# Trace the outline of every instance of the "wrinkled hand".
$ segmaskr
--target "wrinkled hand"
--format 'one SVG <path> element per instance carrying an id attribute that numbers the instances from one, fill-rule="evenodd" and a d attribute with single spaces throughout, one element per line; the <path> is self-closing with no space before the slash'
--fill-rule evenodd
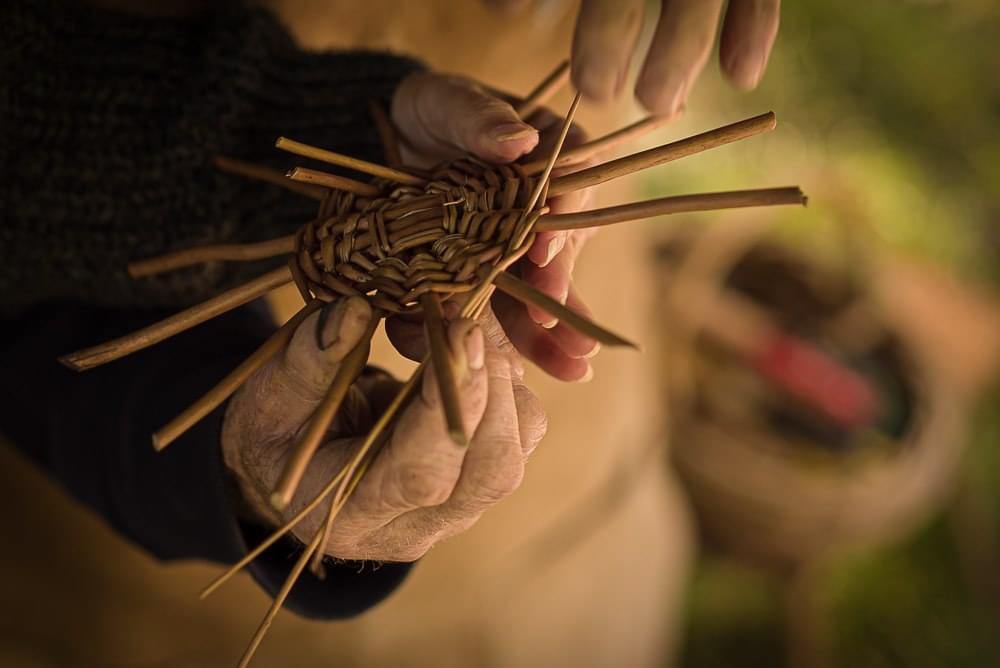
<path id="1" fill-rule="evenodd" d="M 730 0 L 723 19 L 722 11 L 724 0 L 661 0 L 661 11 L 653 39 L 636 84 L 635 95 L 651 113 L 674 114 L 684 106 L 690 90 L 709 58 L 721 19 L 722 27 L 719 58 L 722 70 L 734 85 L 742 89 L 752 89 L 758 84 L 764 72 L 778 30 L 780 0 Z M 571 62 L 573 83 L 587 98 L 597 101 L 608 101 L 622 93 L 628 71 L 644 21 L 646 0 L 582 0 L 574 35 Z M 486 0 L 488 4 L 510 10 L 521 9 L 531 4 L 531 0 Z"/>
<path id="2" fill-rule="evenodd" d="M 425 166 L 471 153 L 488 162 L 507 163 L 523 158 L 530 160 L 549 157 L 561 128 L 561 117 L 541 108 L 526 119 L 520 119 L 511 103 L 512 98 L 492 91 L 464 77 L 427 72 L 410 75 L 397 89 L 392 106 L 392 117 L 404 143 L 404 158 L 410 164 Z M 567 381 L 588 380 L 592 373 L 587 357 L 597 353 L 598 343 L 553 320 L 545 313 L 535 308 L 527 308 L 503 295 L 494 297 L 493 307 L 508 336 L 518 351 L 552 376 Z M 571 278 L 575 260 L 592 230 L 540 233 L 528 253 L 517 269 L 525 280 L 561 302 L 589 317 L 590 312 L 573 289 Z M 583 190 L 547 201 L 554 213 L 582 210 L 589 197 L 589 191 Z M 392 320 L 388 329 L 395 344 L 412 333 L 405 324 Z M 586 134 L 574 125 L 566 139 L 566 148 L 586 142 Z M 591 162 L 581 162 L 572 169 L 588 166 Z"/>
<path id="3" fill-rule="evenodd" d="M 458 319 L 448 325 L 450 349 L 458 363 L 463 415 L 467 432 L 474 435 L 468 448 L 457 447 L 447 434 L 433 368 L 426 369 L 419 395 L 406 407 L 384 447 L 339 515 L 326 548 L 327 554 L 344 559 L 415 561 L 437 542 L 470 528 L 485 510 L 516 489 L 523 476 L 525 461 L 545 433 L 545 416 L 535 396 L 523 384 L 513 352 L 496 320 L 488 316 L 477 323 Z M 280 516 L 267 503 L 291 448 L 349 350 L 358 342 L 372 314 L 365 299 L 350 298 L 337 301 L 321 332 L 316 332 L 320 313 L 314 313 L 300 325 L 287 349 L 249 379 L 228 405 L 222 436 L 224 461 L 236 479 L 250 514 L 274 525 L 282 523 L 299 511 L 342 467 L 359 446 L 364 435 L 399 387 L 399 383 L 382 373 L 364 376 L 352 387 L 324 445 L 317 452 L 291 504 Z M 323 523 L 327 504 L 323 504 L 293 530 L 297 537 L 307 543 Z"/>

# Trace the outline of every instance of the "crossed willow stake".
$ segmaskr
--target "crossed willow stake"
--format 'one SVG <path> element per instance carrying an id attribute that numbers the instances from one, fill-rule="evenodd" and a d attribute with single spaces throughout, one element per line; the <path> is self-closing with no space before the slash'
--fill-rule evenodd
<path id="1" fill-rule="evenodd" d="M 342 296 L 363 295 L 371 302 L 374 315 L 364 337 L 344 360 L 288 461 L 270 499 L 276 510 L 286 509 L 350 387 L 365 367 L 373 334 L 380 319 L 401 314 L 422 314 L 430 352 L 382 414 L 348 463 L 302 510 L 201 592 L 206 597 L 288 532 L 332 494 L 324 524 L 301 553 L 238 665 L 247 666 L 276 614 L 308 562 L 321 574 L 324 549 L 334 521 L 387 438 L 399 413 L 415 395 L 422 374 L 430 363 L 437 375 L 448 432 L 458 448 L 469 442 L 462 424 L 455 363 L 448 348 L 441 301 L 457 296 L 462 299 L 461 318 L 480 318 L 495 289 L 544 310 L 559 321 L 606 345 L 635 347 L 632 343 L 583 317 L 507 271 L 530 248 L 538 233 L 599 226 L 669 214 L 756 206 L 805 204 L 807 198 L 795 187 L 682 195 L 568 214 L 551 214 L 546 199 L 591 186 L 768 131 L 776 126 L 772 112 L 558 177 L 551 177 L 553 168 L 570 166 L 667 123 L 669 117 L 648 117 L 626 128 L 568 150 L 560 151 L 581 99 L 577 93 L 566 116 L 555 148 L 547 160 L 497 166 L 469 157 L 445 163 L 428 172 L 402 166 L 394 129 L 382 109 L 372 104 L 372 114 L 390 166 L 378 165 L 280 137 L 275 145 L 282 150 L 375 177 L 367 183 L 298 166 L 286 175 L 234 160 L 217 158 L 219 168 L 280 185 L 320 201 L 319 215 L 293 235 L 259 243 L 199 247 L 131 264 L 128 271 L 137 278 L 209 261 L 248 261 L 288 254 L 287 265 L 137 332 L 60 358 L 63 363 L 76 370 L 90 369 L 143 349 L 294 281 L 305 305 L 246 360 L 196 402 L 153 435 L 153 446 L 160 451 L 225 401 L 252 374 L 286 346 L 300 323 L 321 306 Z M 568 81 L 568 65 L 564 62 L 517 107 L 525 118 Z"/>

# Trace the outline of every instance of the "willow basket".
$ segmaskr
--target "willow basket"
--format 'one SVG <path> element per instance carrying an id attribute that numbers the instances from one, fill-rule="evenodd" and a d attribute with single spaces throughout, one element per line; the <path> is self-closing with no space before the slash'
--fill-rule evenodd
<path id="1" fill-rule="evenodd" d="M 702 409 L 706 393 L 720 394 L 739 405 L 740 383 L 730 384 L 733 361 L 712 351 L 695 305 L 720 294 L 727 283 L 760 269 L 761 258 L 784 258 L 784 266 L 770 285 L 797 284 L 815 312 L 828 316 L 831 296 L 866 298 L 870 282 L 850 280 L 841 269 L 832 268 L 765 237 L 766 224 L 713 228 L 693 237 L 675 240 L 663 252 L 665 356 L 667 395 L 674 463 L 691 499 L 704 538 L 742 559 L 777 570 L 791 569 L 844 548 L 888 541 L 911 530 L 939 507 L 953 487 L 962 450 L 965 408 L 959 392 L 944 378 L 935 376 L 912 341 L 913 327 L 893 324 L 876 308 L 867 320 L 868 330 L 889 338 L 901 363 L 901 379 L 910 393 L 910 412 L 897 436 L 881 441 L 877 447 L 863 441 L 851 448 L 824 450 L 804 445 L 803 441 L 755 418 Z M 772 302 L 773 314 L 788 306 Z"/>

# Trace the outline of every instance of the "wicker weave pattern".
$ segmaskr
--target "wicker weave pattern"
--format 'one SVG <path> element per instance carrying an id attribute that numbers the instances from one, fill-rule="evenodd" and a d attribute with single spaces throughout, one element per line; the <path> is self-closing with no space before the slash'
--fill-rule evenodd
<path id="1" fill-rule="evenodd" d="M 524 215 L 535 181 L 515 165 L 492 166 L 469 157 L 441 165 L 431 173 L 426 187 L 406 186 L 380 179 L 373 183 L 384 193 L 372 199 L 341 191 L 331 191 L 322 204 L 318 218 L 306 224 L 297 234 L 295 251 L 290 264 L 296 284 L 307 303 L 312 297 L 328 302 L 339 296 L 367 296 L 374 307 L 393 314 L 420 312 L 419 298 L 428 291 L 449 295 L 472 291 L 481 284 L 489 269 L 501 263 L 531 239 L 524 235 L 541 212 Z"/>

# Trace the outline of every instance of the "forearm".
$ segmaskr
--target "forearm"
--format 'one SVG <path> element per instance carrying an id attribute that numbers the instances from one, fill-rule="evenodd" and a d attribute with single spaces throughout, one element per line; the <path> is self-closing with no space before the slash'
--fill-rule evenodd
<path id="1" fill-rule="evenodd" d="M 162 344 L 109 365 L 79 375 L 58 365 L 55 357 L 75 347 L 127 331 L 162 314 L 63 306 L 36 310 L 15 321 L 5 322 L 0 341 L 0 364 L 5 374 L 0 395 L 0 428 L 14 444 L 125 537 L 162 560 L 197 558 L 230 564 L 243 557 L 249 543 L 258 541 L 270 528 L 243 525 L 237 517 L 238 500 L 233 497 L 220 456 L 221 408 L 160 454 L 153 450 L 149 435 L 199 396 L 264 340 L 274 327 L 260 307 L 247 307 L 210 322 Z M 393 564 L 376 571 L 349 565 L 329 568 L 326 582 L 307 576 L 287 604 L 300 614 L 327 619 L 356 615 L 387 596 L 404 577 L 409 567 Z M 276 593 L 293 562 L 298 545 L 290 541 L 280 543 L 249 567 L 253 576 L 270 594 Z"/>

